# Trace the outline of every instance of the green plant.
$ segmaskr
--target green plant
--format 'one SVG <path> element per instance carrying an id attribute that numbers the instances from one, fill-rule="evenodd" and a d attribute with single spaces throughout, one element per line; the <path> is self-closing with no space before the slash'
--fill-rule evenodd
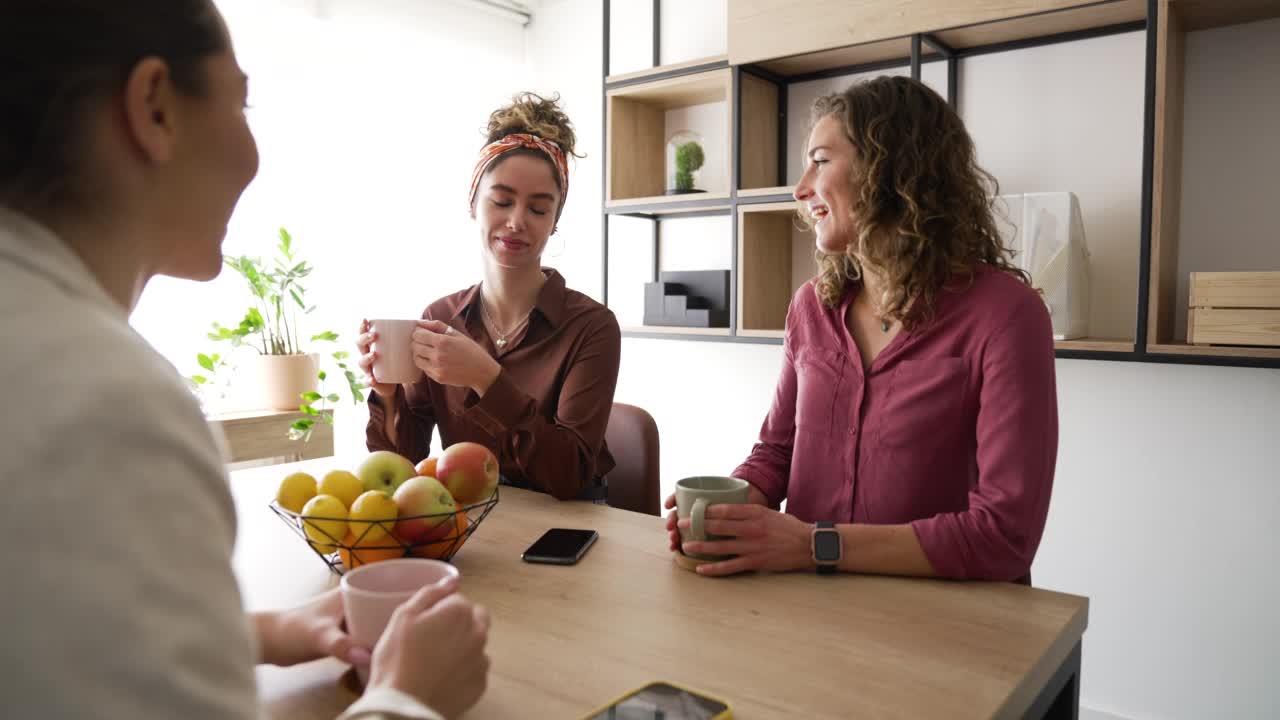
<path id="1" fill-rule="evenodd" d="M 677 146 L 675 155 L 676 165 L 676 188 L 683 191 L 692 190 L 694 186 L 693 173 L 702 167 L 705 161 L 704 151 L 698 142 L 690 141 Z"/>
<path id="2" fill-rule="evenodd" d="M 301 282 L 312 273 L 314 268 L 295 254 L 292 237 L 283 226 L 278 233 L 277 255 L 269 262 L 261 258 L 244 255 L 238 257 L 224 256 L 224 263 L 235 271 L 245 282 L 254 301 L 234 329 L 215 322 L 207 336 L 212 341 L 229 343 L 231 350 L 225 354 L 198 354 L 197 361 L 204 373 L 188 377 L 194 389 L 225 387 L 230 382 L 224 377 L 230 367 L 227 355 L 245 346 L 263 355 L 292 355 L 305 353 L 299 338 L 299 315 L 310 315 L 317 307 L 306 303 L 306 288 Z M 322 393 L 328 374 L 322 367 L 317 373 L 321 392 L 312 391 L 300 394 L 299 410 L 308 416 L 293 423 L 289 432 L 290 438 L 308 440 L 317 418 L 332 424 L 332 412 L 325 412 L 328 404 L 340 401 L 338 393 Z M 334 351 L 328 355 L 344 375 L 354 404 L 364 401 L 363 389 L 354 372 L 345 362 L 351 355 L 346 351 Z M 340 336 L 330 330 L 310 335 L 310 342 L 336 342 Z"/>

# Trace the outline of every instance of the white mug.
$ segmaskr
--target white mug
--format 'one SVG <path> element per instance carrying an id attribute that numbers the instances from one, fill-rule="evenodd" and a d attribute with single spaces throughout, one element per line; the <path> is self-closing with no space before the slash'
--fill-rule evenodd
<path id="1" fill-rule="evenodd" d="M 394 611 L 422 588 L 460 574 L 454 566 L 444 561 L 420 558 L 399 558 L 370 563 L 348 571 L 341 577 L 340 586 L 348 632 L 356 645 L 372 650 L 389 622 Z M 356 671 L 362 686 L 368 682 L 368 667 L 357 667 Z"/>
<path id="2" fill-rule="evenodd" d="M 394 319 L 370 319 L 370 329 L 377 334 L 371 348 L 378 355 L 373 365 L 373 380 L 380 383 L 401 384 L 409 384 L 419 381 L 423 376 L 423 372 L 414 364 L 411 346 L 412 335 L 417 326 L 418 320 Z"/>

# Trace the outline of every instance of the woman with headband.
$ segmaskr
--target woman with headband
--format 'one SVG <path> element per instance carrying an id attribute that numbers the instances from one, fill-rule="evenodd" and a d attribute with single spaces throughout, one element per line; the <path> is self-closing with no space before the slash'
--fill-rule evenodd
<path id="1" fill-rule="evenodd" d="M 429 454 L 433 429 L 438 428 L 444 447 L 467 440 L 488 446 L 498 458 L 504 483 L 549 493 L 559 499 L 605 499 L 603 477 L 615 464 L 603 441 L 618 373 L 621 339 L 619 326 L 611 310 L 569 287 L 558 271 L 541 266 L 542 252 L 560 217 L 569 191 L 568 156 L 574 154 L 575 132 L 556 100 L 525 93 L 490 115 L 487 140 L 473 172 L 468 201 L 479 230 L 483 264 L 483 282 L 435 301 L 425 311 L 412 340 L 415 362 L 426 376 L 414 384 L 379 383 L 373 373 L 375 333 L 364 320 L 357 343 L 361 368 L 372 378 L 367 443 L 369 450 L 392 450 L 417 462 Z"/>

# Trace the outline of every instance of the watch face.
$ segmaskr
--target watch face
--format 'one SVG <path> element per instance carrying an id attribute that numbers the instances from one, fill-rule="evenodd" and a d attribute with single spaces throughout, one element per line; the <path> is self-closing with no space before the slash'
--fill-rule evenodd
<path id="1" fill-rule="evenodd" d="M 841 550 L 841 537 L 837 530 L 816 532 L 814 538 L 814 548 L 815 560 L 823 562 L 834 562 L 840 560 Z"/>

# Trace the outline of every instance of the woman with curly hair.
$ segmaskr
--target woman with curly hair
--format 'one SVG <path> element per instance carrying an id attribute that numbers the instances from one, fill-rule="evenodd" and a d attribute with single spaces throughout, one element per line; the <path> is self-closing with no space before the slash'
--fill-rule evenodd
<path id="1" fill-rule="evenodd" d="M 372 377 L 367 445 L 370 450 L 393 450 L 415 461 L 427 456 L 436 427 L 445 447 L 464 440 L 485 445 L 498 457 L 503 483 L 545 492 L 561 499 L 605 500 L 604 475 L 615 465 L 604 440 L 619 368 L 621 333 L 613 313 L 590 297 L 566 287 L 565 277 L 541 264 L 542 253 L 562 213 L 569 189 L 568 157 L 574 154 L 575 133 L 556 100 L 525 93 L 490 115 L 486 141 L 472 175 L 468 199 L 471 215 L 478 223 L 483 264 L 482 282 L 433 302 L 424 312 L 412 341 L 415 363 L 425 374 L 418 382 L 402 385 L 379 382 L 373 374 L 375 332 L 364 321 L 357 342 L 361 368 Z"/>
<path id="2" fill-rule="evenodd" d="M 956 113 L 925 84 L 902 77 L 879 77 L 816 101 L 803 176 L 794 191 L 803 215 L 816 231 L 820 273 L 793 296 L 786 322 L 783 369 L 757 444 L 734 475 L 750 482 L 750 504 L 708 508 L 706 531 L 727 539 L 685 543 L 685 551 L 737 557 L 699 567 L 701 574 L 720 575 L 750 570 L 814 570 L 1028 582 L 1049 505 L 1057 448 L 1057 411 L 1052 330 L 1046 306 L 1000 241 L 991 207 L 997 182 L 976 164 L 974 144 Z M 673 551 L 680 547 L 674 512 L 667 520 Z M 816 557 L 815 530 L 833 545 Z"/>

